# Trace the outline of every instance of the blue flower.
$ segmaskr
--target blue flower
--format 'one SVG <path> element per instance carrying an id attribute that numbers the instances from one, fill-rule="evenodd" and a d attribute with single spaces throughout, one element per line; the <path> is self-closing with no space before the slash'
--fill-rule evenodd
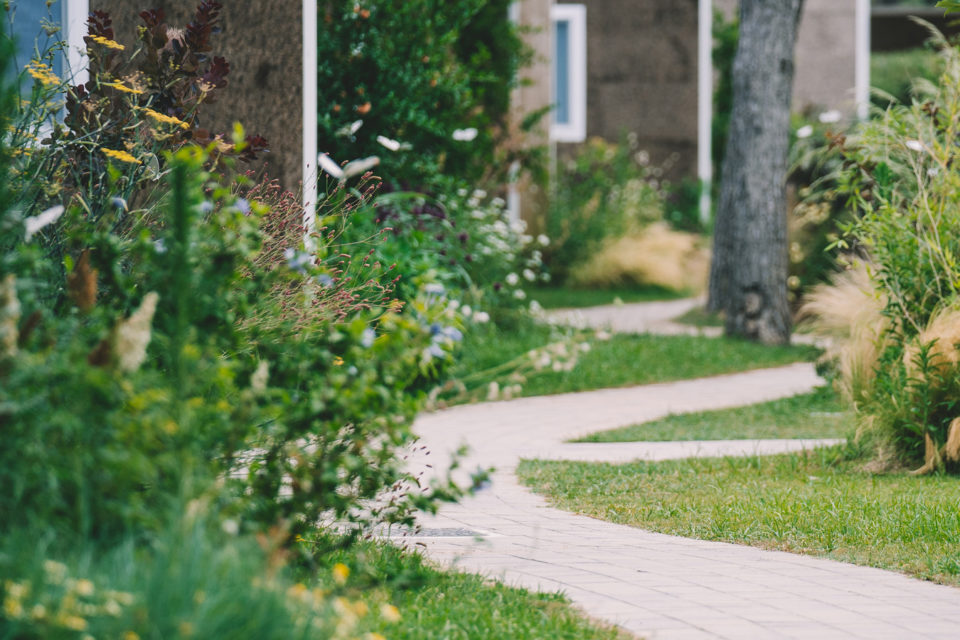
<path id="1" fill-rule="evenodd" d="M 205 201 L 200 204 L 199 208 L 200 212 L 204 214 L 212 212 L 214 209 L 214 204 L 209 201 Z"/>
<path id="2" fill-rule="evenodd" d="M 307 267 L 313 262 L 313 257 L 308 253 L 289 248 L 284 251 L 284 256 L 287 261 L 288 267 L 297 272 L 305 275 Z"/>
<path id="3" fill-rule="evenodd" d="M 235 201 L 234 206 L 235 208 L 245 215 L 249 215 L 251 209 L 249 201 L 243 198 L 239 198 Z"/>
<path id="4" fill-rule="evenodd" d="M 126 211 L 128 207 L 127 201 L 120 197 L 112 197 L 111 200 L 111 204 L 117 208 Z"/>
<path id="5" fill-rule="evenodd" d="M 334 279 L 330 275 L 325 273 L 321 273 L 315 277 L 317 283 L 324 287 L 331 287 L 334 283 Z"/>

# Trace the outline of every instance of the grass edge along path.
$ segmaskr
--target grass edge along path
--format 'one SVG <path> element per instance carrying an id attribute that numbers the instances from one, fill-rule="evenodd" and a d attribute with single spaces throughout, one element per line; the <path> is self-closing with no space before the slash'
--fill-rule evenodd
<path id="1" fill-rule="evenodd" d="M 329 552 L 319 550 L 330 543 L 327 538 L 317 550 L 313 560 L 316 564 L 307 575 L 308 579 L 328 576 L 322 588 L 365 603 L 371 612 L 382 612 L 361 623 L 362 638 L 398 640 L 501 640 L 555 638 L 595 640 L 632 640 L 633 636 L 605 622 L 591 618 L 560 593 L 538 592 L 510 586 L 468 572 L 439 568 L 419 553 L 382 541 L 361 541 L 344 550 Z M 304 551 L 310 555 L 312 543 L 304 541 Z"/>
<path id="2" fill-rule="evenodd" d="M 525 397 L 640 385 L 698 378 L 780 366 L 806 361 L 813 361 L 819 353 L 818 349 L 806 345 L 770 346 L 725 337 L 713 338 L 701 336 L 664 336 L 649 334 L 609 334 L 588 332 L 589 351 L 579 354 L 576 366 L 570 371 L 554 371 L 548 366 L 528 377 L 517 396 Z M 486 378 L 483 372 L 496 371 L 505 363 L 552 343 L 564 340 L 564 331 L 546 324 L 520 323 L 507 329 L 501 329 L 491 324 L 465 334 L 461 359 L 452 372 L 455 378 L 473 377 L 472 384 L 484 386 L 492 382 L 506 384 L 502 372 Z"/>
<path id="3" fill-rule="evenodd" d="M 786 438 L 801 439 L 842 438 L 851 434 L 854 428 L 852 411 L 847 410 L 831 387 L 823 386 L 812 392 L 762 403 L 729 409 L 702 412 L 673 414 L 657 420 L 590 434 L 572 442 L 616 442 L 757 439 L 777 439 Z"/>
<path id="4" fill-rule="evenodd" d="M 866 472 L 854 446 L 845 445 L 797 454 L 735 458 L 710 458 L 619 464 L 522 460 L 516 472 L 522 483 L 547 498 L 552 506 L 583 515 L 666 534 L 706 540 L 729 542 L 816 556 L 895 571 L 944 584 L 960 586 L 960 509 L 960 478 L 947 476 L 912 477 L 904 473 L 874 474 Z"/>

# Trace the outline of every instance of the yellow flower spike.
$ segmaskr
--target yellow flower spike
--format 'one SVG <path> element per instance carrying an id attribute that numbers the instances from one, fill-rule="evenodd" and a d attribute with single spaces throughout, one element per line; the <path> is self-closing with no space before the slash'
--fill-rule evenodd
<path id="1" fill-rule="evenodd" d="M 46 86 L 55 86 L 61 83 L 59 77 L 54 74 L 49 66 L 44 63 L 37 61 L 32 61 L 24 68 L 30 76 L 39 81 Z"/>
<path id="2" fill-rule="evenodd" d="M 101 148 L 101 152 L 108 157 L 114 159 L 127 163 L 140 165 L 142 162 L 126 151 L 115 150 L 106 148 Z"/>
<path id="3" fill-rule="evenodd" d="M 147 115 L 156 121 L 165 124 L 170 124 L 178 126 L 184 129 L 188 129 L 190 125 L 189 124 L 178 119 L 178 118 L 166 115 L 146 107 L 143 110 Z"/>
<path id="4" fill-rule="evenodd" d="M 400 621 L 401 615 L 398 608 L 391 604 L 383 604 L 380 609 L 381 615 L 385 620 L 391 623 L 395 623 Z"/>
<path id="5" fill-rule="evenodd" d="M 340 585 L 344 585 L 350 574 L 350 569 L 344 563 L 336 563 L 332 569 L 334 580 Z M 342 365 L 342 358 L 340 363 Z"/>
<path id="6" fill-rule="evenodd" d="M 125 49 L 125 46 L 113 40 L 111 40 L 103 36 L 93 35 L 89 37 L 95 42 L 110 49 L 121 51 Z"/>
<path id="7" fill-rule="evenodd" d="M 333 362 L 334 366 L 342 366 L 344 363 L 343 357 L 338 356 L 334 357 Z M 340 566 L 344 566 L 342 565 L 337 565 Z"/>
<path id="8" fill-rule="evenodd" d="M 126 93 L 137 95 L 140 95 L 144 93 L 142 90 L 137 89 L 127 86 L 120 82 L 104 82 L 100 85 L 114 89 L 121 92 Z"/>

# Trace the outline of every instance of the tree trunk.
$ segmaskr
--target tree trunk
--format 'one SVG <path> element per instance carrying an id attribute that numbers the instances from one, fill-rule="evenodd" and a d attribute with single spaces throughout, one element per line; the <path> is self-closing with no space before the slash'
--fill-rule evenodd
<path id="1" fill-rule="evenodd" d="M 767 343 L 786 343 L 790 335 L 790 317 L 786 284 L 788 264 L 786 231 L 787 223 L 785 187 L 793 71 L 794 47 L 803 0 L 740 0 L 740 37 L 733 70 L 733 101 L 729 137 L 725 155 L 716 219 L 708 308 L 725 313 L 725 333 Z"/>

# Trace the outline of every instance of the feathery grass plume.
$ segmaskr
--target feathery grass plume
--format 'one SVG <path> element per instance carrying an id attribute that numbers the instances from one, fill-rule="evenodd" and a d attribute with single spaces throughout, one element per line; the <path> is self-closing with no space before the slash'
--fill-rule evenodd
<path id="1" fill-rule="evenodd" d="M 960 462 L 960 418 L 954 418 L 951 422 L 948 428 L 948 433 L 947 440 L 944 446 L 944 457 L 951 462 Z"/>
<path id="2" fill-rule="evenodd" d="M 74 268 L 67 276 L 67 287 L 69 299 L 81 310 L 87 312 L 93 308 L 96 302 L 98 288 L 97 284 L 98 270 L 91 268 L 88 249 L 84 249 Z"/>
<path id="3" fill-rule="evenodd" d="M 8 274 L 0 283 L 0 358 L 11 358 L 17 355 L 18 339 L 18 325 L 21 313 L 21 306 L 16 294 L 16 280 L 14 274 Z"/>
<path id="4" fill-rule="evenodd" d="M 952 305 L 941 309 L 933 315 L 927 325 L 913 341 L 904 346 L 903 361 L 907 371 L 913 378 L 918 375 L 916 362 L 921 345 L 928 345 L 929 371 L 937 374 L 933 377 L 942 379 L 952 370 L 956 370 L 960 361 L 960 352 L 957 347 L 960 342 L 960 308 Z M 936 386 L 938 381 L 928 378 L 925 382 Z"/>
<path id="5" fill-rule="evenodd" d="M 824 360 L 836 362 L 839 374 L 838 385 L 841 392 L 850 402 L 863 400 L 874 378 L 876 365 L 890 326 L 889 319 L 882 313 L 887 304 L 885 295 L 879 292 L 870 275 L 869 267 L 865 262 L 857 261 L 851 268 L 836 274 L 828 282 L 812 288 L 799 312 L 799 319 L 810 327 L 817 334 L 830 339 L 830 344 L 824 356 Z"/>
<path id="6" fill-rule="evenodd" d="M 678 291 L 702 292 L 706 286 L 709 263 L 709 251 L 704 248 L 697 235 L 673 230 L 666 223 L 654 223 L 638 232 L 608 241 L 605 246 L 583 265 L 575 268 L 570 275 L 571 283 L 577 286 L 612 287 L 626 285 L 654 285 Z"/>
<path id="7" fill-rule="evenodd" d="M 112 351 L 115 363 L 118 369 L 129 373 L 136 372 L 146 359 L 146 350 L 151 338 L 151 326 L 159 297 L 156 292 L 148 292 L 144 298 L 140 306 L 129 318 L 118 323 L 114 329 Z"/>

